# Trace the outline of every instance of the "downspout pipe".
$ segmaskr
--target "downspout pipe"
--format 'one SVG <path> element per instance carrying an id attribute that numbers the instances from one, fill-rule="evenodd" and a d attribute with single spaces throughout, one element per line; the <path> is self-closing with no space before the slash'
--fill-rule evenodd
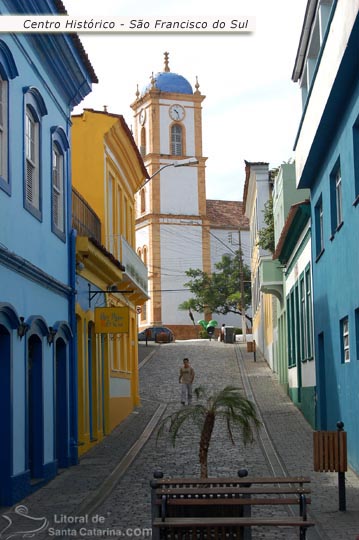
<path id="1" fill-rule="evenodd" d="M 76 304 L 76 243 L 77 231 L 72 228 L 72 185 L 71 162 L 71 155 L 69 151 L 67 163 L 67 176 L 68 180 L 67 189 L 67 225 L 69 233 L 68 238 L 68 272 L 69 284 L 71 288 L 69 299 L 69 323 L 72 333 L 72 339 L 69 346 L 69 442 L 69 457 L 71 465 L 78 464 L 78 367 L 77 344 L 77 335 L 76 312 L 75 308 Z M 67 134 L 69 142 L 71 135 L 70 131 L 71 125 L 71 119 L 69 119 L 67 126 L 68 133 Z"/>

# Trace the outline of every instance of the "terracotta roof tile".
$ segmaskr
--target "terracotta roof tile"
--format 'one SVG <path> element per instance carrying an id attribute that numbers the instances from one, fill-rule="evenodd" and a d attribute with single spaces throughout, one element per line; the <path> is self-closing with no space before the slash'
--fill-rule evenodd
<path id="1" fill-rule="evenodd" d="M 206 200 L 207 213 L 207 217 L 210 223 L 210 228 L 233 228 L 237 229 L 239 228 L 249 230 L 249 220 L 244 214 L 244 209 L 242 201 Z"/>

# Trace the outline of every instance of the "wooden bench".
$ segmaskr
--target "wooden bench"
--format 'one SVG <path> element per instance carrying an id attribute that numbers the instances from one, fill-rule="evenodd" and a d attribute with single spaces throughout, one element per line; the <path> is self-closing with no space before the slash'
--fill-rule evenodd
<path id="1" fill-rule="evenodd" d="M 314 526 L 314 522 L 307 519 L 307 506 L 311 501 L 308 496 L 311 492 L 309 487 L 310 479 L 303 477 L 275 477 L 261 478 L 248 476 L 241 478 L 211 478 L 207 479 L 157 478 L 151 482 L 152 492 L 152 535 L 154 540 L 195 540 L 200 539 L 209 540 L 213 539 L 224 540 L 251 540 L 251 527 L 284 527 L 299 528 L 299 540 L 305 540 L 307 528 Z M 259 510 L 264 507 L 271 508 L 270 516 L 265 515 Z M 297 506 L 297 515 L 294 515 L 293 506 Z M 276 508 L 276 515 L 273 516 L 272 506 Z M 284 511 L 278 516 L 280 505 Z M 255 509 L 256 516 L 252 516 L 252 509 Z M 290 508 L 292 515 L 287 514 Z"/>

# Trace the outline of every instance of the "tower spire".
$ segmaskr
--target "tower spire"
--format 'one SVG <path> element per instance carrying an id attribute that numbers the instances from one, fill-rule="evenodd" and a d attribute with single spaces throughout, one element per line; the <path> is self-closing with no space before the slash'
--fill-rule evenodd
<path id="1" fill-rule="evenodd" d="M 170 72 L 169 63 L 169 54 L 168 52 L 164 52 L 164 72 Z"/>

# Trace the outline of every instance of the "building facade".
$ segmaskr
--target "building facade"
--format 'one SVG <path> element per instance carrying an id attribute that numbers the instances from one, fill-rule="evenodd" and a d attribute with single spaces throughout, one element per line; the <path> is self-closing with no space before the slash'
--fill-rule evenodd
<path id="1" fill-rule="evenodd" d="M 258 244 L 260 230 L 266 227 L 264 219 L 264 212 L 265 206 L 272 196 L 272 179 L 268 167 L 268 163 L 259 162 L 255 163 L 246 162 L 246 175 L 243 198 L 243 203 L 245 210 L 245 214 L 249 221 L 250 231 L 251 277 L 253 324 L 253 337 L 257 346 L 263 354 L 272 370 L 277 372 L 278 368 L 274 352 L 275 348 L 276 310 L 275 295 L 282 303 L 283 295 L 283 288 L 282 273 L 277 261 L 273 261 L 271 252 L 262 248 Z"/>
<path id="2" fill-rule="evenodd" d="M 359 473 L 359 426 L 357 421 L 359 373 L 359 295 L 357 273 L 359 262 L 359 250 L 354 236 L 359 226 L 358 202 L 359 198 L 359 66 L 358 62 L 359 24 L 359 0 L 334 1 L 312 1 L 308 3 L 292 79 L 298 83 L 303 96 L 303 111 L 296 141 L 296 171 L 298 187 L 310 188 L 311 198 L 313 295 L 314 299 L 314 344 L 316 360 L 317 408 L 317 422 L 319 429 L 335 430 L 337 421 L 343 421 L 348 434 L 348 459 L 353 468 Z"/>
<path id="3" fill-rule="evenodd" d="M 91 90 L 91 86 L 97 79 L 77 36 L 49 34 L 2 34 L 0 42 L 0 242 L 0 402 L 2 413 L 0 428 L 0 505 L 11 505 L 55 476 L 59 467 L 66 467 L 77 462 L 76 363 L 73 355 L 74 313 L 73 296 L 73 241 L 71 231 L 70 112 Z M 65 13 L 62 2 L 43 0 L 29 6 L 27 1 L 0 1 L 0 14 L 22 14 L 31 12 L 36 15 Z"/>
<path id="4" fill-rule="evenodd" d="M 315 424 L 316 392 L 315 359 L 313 344 L 313 306 L 311 263 L 311 230 L 309 197 L 311 193 L 306 189 L 296 189 L 295 163 L 283 163 L 279 168 L 274 180 L 273 193 L 273 208 L 275 251 L 272 258 L 278 260 L 282 267 L 283 273 L 283 291 L 282 300 L 277 302 L 277 314 L 275 355 L 277 359 L 279 382 L 284 385 L 294 403 L 301 409 L 304 415 L 314 428 Z"/>
<path id="5" fill-rule="evenodd" d="M 72 134 L 73 150 L 72 171 L 74 191 L 73 224 L 78 233 L 76 244 L 76 307 L 79 375 L 79 429 L 80 453 L 85 452 L 100 440 L 124 419 L 139 402 L 137 332 L 137 308 L 142 306 L 148 298 L 147 289 L 147 269 L 135 250 L 135 213 L 134 202 L 135 192 L 148 176 L 130 131 L 122 116 L 106 112 L 85 109 L 82 114 L 72 116 Z M 106 331 L 105 327 L 99 328 L 95 321 L 100 310 L 102 318 L 107 313 L 119 318 L 125 313 L 128 320 L 127 327 Z M 101 308 L 111 308 L 108 312 Z"/>

